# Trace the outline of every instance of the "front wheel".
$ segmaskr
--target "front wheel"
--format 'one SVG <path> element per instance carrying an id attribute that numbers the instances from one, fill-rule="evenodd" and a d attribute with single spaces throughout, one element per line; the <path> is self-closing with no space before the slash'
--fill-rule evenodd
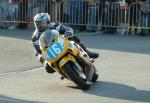
<path id="1" fill-rule="evenodd" d="M 65 74 L 69 77 L 67 78 L 69 78 L 76 84 L 80 87 L 81 87 L 81 89 L 85 90 L 89 89 L 90 85 L 84 77 L 83 77 L 79 74 L 78 74 L 74 68 L 77 68 L 75 64 L 74 63 L 70 61 L 71 62 L 68 62 L 63 66 Z"/>

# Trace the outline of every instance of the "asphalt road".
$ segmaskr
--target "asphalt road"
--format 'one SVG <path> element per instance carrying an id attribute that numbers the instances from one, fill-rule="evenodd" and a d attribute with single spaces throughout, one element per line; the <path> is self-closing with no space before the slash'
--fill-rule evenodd
<path id="1" fill-rule="evenodd" d="M 0 30 L 0 103 L 150 103 L 150 62 L 150 37 L 128 36 L 112 35 L 108 35 L 89 33 L 88 34 L 84 33 L 78 35 L 81 39 L 88 47 L 92 51 L 98 52 L 102 56 L 95 61 L 95 65 L 99 72 L 100 76 L 97 82 L 91 86 L 90 90 L 84 91 L 77 88 L 75 84 L 67 80 L 60 80 L 60 76 L 56 73 L 52 74 L 47 74 L 42 66 L 38 62 L 34 56 L 32 45 L 30 41 L 33 30 Z"/>

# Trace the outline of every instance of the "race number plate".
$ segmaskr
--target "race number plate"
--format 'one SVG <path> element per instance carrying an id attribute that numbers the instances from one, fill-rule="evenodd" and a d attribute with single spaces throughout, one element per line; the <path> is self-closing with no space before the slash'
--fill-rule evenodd
<path id="1" fill-rule="evenodd" d="M 47 52 L 48 56 L 52 59 L 54 59 L 64 50 L 63 43 L 64 42 L 56 42 L 58 43 L 54 43 L 48 48 Z"/>

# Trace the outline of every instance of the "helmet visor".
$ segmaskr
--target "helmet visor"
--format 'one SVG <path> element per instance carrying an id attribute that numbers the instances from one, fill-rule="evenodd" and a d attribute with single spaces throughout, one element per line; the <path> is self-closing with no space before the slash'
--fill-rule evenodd
<path id="1" fill-rule="evenodd" d="M 37 23 L 36 21 L 36 26 L 39 31 L 42 32 L 47 28 L 47 23 L 45 22 L 38 21 Z"/>
<path id="2" fill-rule="evenodd" d="M 36 26 L 38 27 L 44 24 L 44 22 L 40 20 L 39 20 L 35 22 Z"/>

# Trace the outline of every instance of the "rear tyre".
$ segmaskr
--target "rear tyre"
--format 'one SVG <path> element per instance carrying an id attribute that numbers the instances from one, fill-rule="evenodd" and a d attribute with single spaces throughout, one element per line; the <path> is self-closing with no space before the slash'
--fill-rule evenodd
<path id="1" fill-rule="evenodd" d="M 97 80 L 99 76 L 97 72 L 95 71 L 94 73 L 91 81 L 93 82 L 97 82 L 95 81 Z"/>
<path id="2" fill-rule="evenodd" d="M 91 81 L 93 82 L 97 82 L 95 81 L 97 80 L 99 76 L 97 71 L 95 67 L 96 66 L 93 67 L 94 69 L 95 70 Z"/>
<path id="3" fill-rule="evenodd" d="M 73 66 L 76 66 L 72 63 L 69 62 L 67 63 L 62 67 L 64 67 L 64 71 L 65 73 L 68 77 L 69 78 L 82 89 L 85 90 L 89 89 L 90 85 L 86 80 L 86 79 L 82 77 L 74 70 Z"/>

